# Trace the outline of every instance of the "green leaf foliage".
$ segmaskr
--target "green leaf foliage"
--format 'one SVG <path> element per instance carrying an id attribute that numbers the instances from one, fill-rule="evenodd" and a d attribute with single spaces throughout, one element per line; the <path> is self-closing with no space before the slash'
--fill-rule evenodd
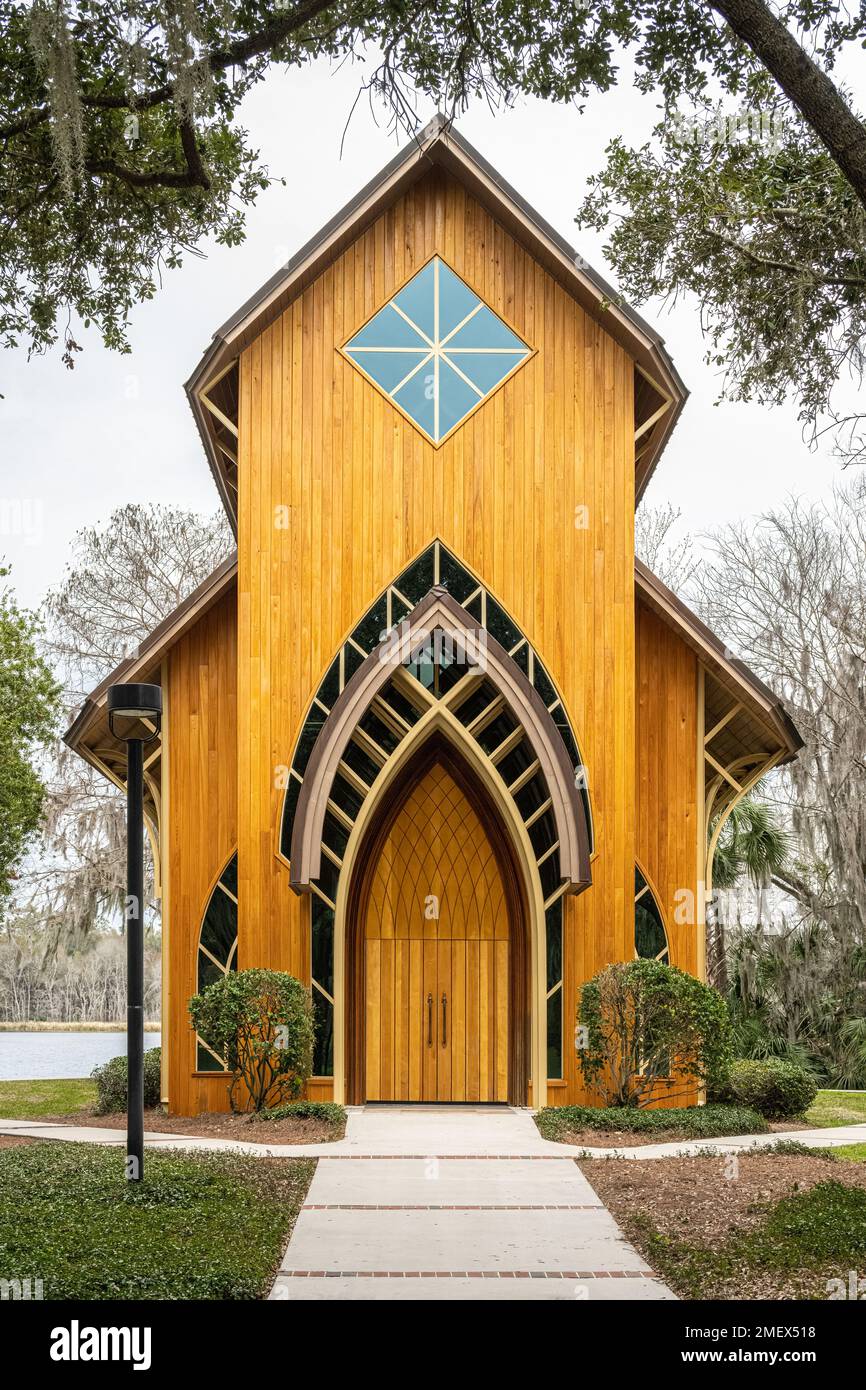
<path id="1" fill-rule="evenodd" d="M 585 1083 L 599 1092 L 607 1106 L 645 1107 L 659 1097 L 661 1085 L 667 1098 L 719 1080 L 726 1075 L 730 1060 L 728 1008 L 719 992 L 677 968 L 651 959 L 611 964 L 582 986 L 578 1014 L 578 1056 Z"/>
<path id="2" fill-rule="evenodd" d="M 259 1112 L 298 1097 L 311 1073 L 313 1042 L 312 1004 L 309 990 L 288 973 L 259 968 L 227 973 L 189 1001 L 189 1012 L 198 1035 L 224 1060 L 233 1077 L 229 1091 L 232 1108 Z"/>
<path id="3" fill-rule="evenodd" d="M 127 1108 L 128 1060 L 126 1054 L 110 1059 L 92 1071 L 91 1076 L 97 1087 L 96 1114 L 123 1113 Z M 161 1098 L 161 1048 L 155 1048 L 144 1051 L 144 1106 L 149 1107 L 159 1106 Z"/>

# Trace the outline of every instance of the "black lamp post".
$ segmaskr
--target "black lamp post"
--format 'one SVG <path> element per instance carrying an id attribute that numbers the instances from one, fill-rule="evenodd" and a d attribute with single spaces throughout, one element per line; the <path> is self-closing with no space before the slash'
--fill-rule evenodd
<path id="1" fill-rule="evenodd" d="M 159 736 L 162 711 L 162 691 L 158 685 L 133 683 L 112 685 L 106 693 L 110 733 L 127 744 L 127 893 L 126 910 L 127 966 L 128 1102 L 126 1177 L 131 1181 L 141 1181 L 143 1177 L 144 1124 L 144 1089 L 143 1066 L 144 1038 L 143 809 L 143 746 Z"/>

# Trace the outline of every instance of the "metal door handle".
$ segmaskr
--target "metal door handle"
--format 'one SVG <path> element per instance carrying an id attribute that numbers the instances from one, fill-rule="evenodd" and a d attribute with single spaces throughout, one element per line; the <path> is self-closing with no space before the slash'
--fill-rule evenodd
<path id="1" fill-rule="evenodd" d="M 444 991 L 441 998 L 442 1008 L 442 1045 L 444 1048 L 447 1044 L 447 995 Z"/>
<path id="2" fill-rule="evenodd" d="M 432 1037 L 433 1025 L 432 1021 L 433 1011 L 433 998 L 432 993 L 428 993 L 427 1000 L 428 1024 L 428 1032 L 427 1043 L 428 1047 L 432 1047 Z"/>

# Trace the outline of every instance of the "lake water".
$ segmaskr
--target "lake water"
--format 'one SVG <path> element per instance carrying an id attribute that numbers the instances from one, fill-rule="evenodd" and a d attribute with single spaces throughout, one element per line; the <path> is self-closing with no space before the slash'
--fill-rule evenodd
<path id="1" fill-rule="evenodd" d="M 116 1055 L 126 1054 L 127 1036 L 126 1031 L 110 1032 L 87 1031 L 79 1032 L 0 1032 L 0 1080 L 19 1080 L 88 1077 L 93 1069 Z M 161 1035 L 157 1032 L 145 1032 L 145 1050 L 159 1046 Z"/>

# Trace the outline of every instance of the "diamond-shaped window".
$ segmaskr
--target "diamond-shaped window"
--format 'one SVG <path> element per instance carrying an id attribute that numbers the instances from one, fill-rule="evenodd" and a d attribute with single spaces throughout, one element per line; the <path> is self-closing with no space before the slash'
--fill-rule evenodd
<path id="1" fill-rule="evenodd" d="M 531 350 L 439 257 L 434 257 L 344 345 L 344 353 L 437 445 L 512 372 L 531 355 Z"/>

